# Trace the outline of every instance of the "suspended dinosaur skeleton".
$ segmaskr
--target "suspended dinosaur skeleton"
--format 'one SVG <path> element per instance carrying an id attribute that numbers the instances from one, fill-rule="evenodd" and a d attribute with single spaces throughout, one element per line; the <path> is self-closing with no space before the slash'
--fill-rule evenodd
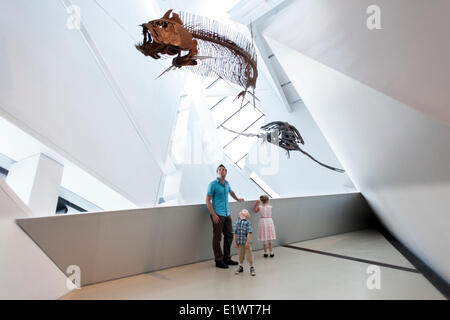
<path id="1" fill-rule="evenodd" d="M 177 55 L 172 61 L 172 65 L 159 76 L 173 69 L 185 67 L 191 71 L 202 76 L 218 76 L 243 88 L 236 98 L 242 98 L 242 102 L 248 92 L 253 98 L 253 104 L 255 104 L 255 97 L 254 92 L 258 75 L 257 68 L 256 53 L 252 43 L 239 33 L 233 31 L 221 24 L 208 18 L 186 13 L 181 13 L 181 17 L 171 9 L 160 19 L 150 21 L 141 25 L 143 29 L 143 42 L 136 45 L 137 50 L 146 55 L 158 60 L 162 55 Z M 187 51 L 185 55 L 181 54 Z"/>
<path id="2" fill-rule="evenodd" d="M 237 132 L 227 128 L 222 125 L 221 127 L 226 130 L 233 133 L 248 137 L 257 137 L 263 140 L 276 145 L 286 150 L 289 158 L 290 154 L 288 153 L 291 151 L 299 151 L 307 156 L 317 163 L 327 168 L 341 173 L 346 172 L 342 169 L 336 168 L 322 163 L 300 148 L 299 143 L 304 145 L 304 141 L 299 132 L 295 127 L 286 122 L 276 121 L 275 122 L 271 122 L 261 127 L 262 132 L 258 134 L 244 133 Z"/>

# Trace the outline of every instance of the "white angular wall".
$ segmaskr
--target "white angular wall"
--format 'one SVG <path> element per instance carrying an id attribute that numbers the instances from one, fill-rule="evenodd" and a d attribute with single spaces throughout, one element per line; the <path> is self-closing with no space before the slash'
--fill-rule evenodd
<path id="1" fill-rule="evenodd" d="M 0 293 L 0 299 L 56 299 L 65 294 L 69 291 L 66 286 L 66 276 L 28 236 L 15 222 L 15 219 L 31 217 L 31 211 L 18 197 L 4 181 L 0 178 Z"/>
<path id="2" fill-rule="evenodd" d="M 447 85 L 450 81 L 450 64 L 448 60 L 450 53 L 450 43 L 448 39 L 450 2 L 446 0 L 423 1 L 419 0 L 339 0 L 296 0 L 269 21 L 264 31 L 265 35 L 295 49 L 303 54 L 351 77 L 405 104 L 422 111 L 450 125 L 450 110 L 448 106 L 450 95 Z M 373 5 L 378 6 L 381 29 L 370 30 L 367 26 L 375 17 L 373 11 L 367 9 Z M 302 88 L 297 88 L 301 95 Z"/>
<path id="3" fill-rule="evenodd" d="M 56 210 L 64 166 L 43 154 L 37 154 L 14 163 L 10 168 L 6 180 L 7 183 L 21 199 L 31 210 L 34 216 L 47 216 L 54 215 Z"/>
<path id="4" fill-rule="evenodd" d="M 356 186 L 367 199 L 379 218 L 396 237 L 421 259 L 448 281 L 450 281 L 450 255 L 447 248 L 450 244 L 450 218 L 448 214 L 450 207 L 449 195 L 450 189 L 450 127 L 392 98 L 314 60 L 268 37 L 269 43 L 294 84 L 301 92 L 306 105 L 320 128 Z"/>
<path id="5" fill-rule="evenodd" d="M 168 59 L 164 62 L 154 60 L 139 53 L 134 46 L 137 41 L 141 41 L 141 31 L 138 25 L 161 14 L 153 10 L 152 3 L 144 0 L 129 2 L 98 1 L 102 8 L 93 1 L 46 1 L 9 0 L 0 2 L 0 114 L 4 117 L 132 202 L 140 206 L 155 206 L 164 161 L 179 102 L 179 88 L 176 72 L 170 73 L 159 79 L 153 80 L 167 67 Z M 81 9 L 82 30 L 70 29 L 66 25 L 73 18 L 65 6 L 72 3 Z"/>
<path id="6" fill-rule="evenodd" d="M 305 102 L 306 106 L 355 184 L 391 232 L 426 263 L 450 283 L 450 255 L 447 249 L 450 244 L 449 192 L 450 182 L 450 135 L 448 102 L 450 98 L 448 87 L 450 80 L 450 42 L 448 38 L 450 2 L 443 0 L 428 2 L 417 0 L 378 1 L 362 0 L 303 0 L 293 2 L 269 21 L 263 33 L 270 42 L 272 49 Z M 369 30 L 366 21 L 374 13 L 367 13 L 367 8 L 374 3 L 380 8 L 381 29 Z M 284 32 L 291 29 L 296 32 Z"/>

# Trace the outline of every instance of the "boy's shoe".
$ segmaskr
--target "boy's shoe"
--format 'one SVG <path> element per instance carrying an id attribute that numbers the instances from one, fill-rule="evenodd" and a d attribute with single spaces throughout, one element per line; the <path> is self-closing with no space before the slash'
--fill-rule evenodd
<path id="1" fill-rule="evenodd" d="M 251 276 L 255 276 L 255 270 L 253 266 L 251 267 L 250 268 L 250 272 Z"/>
<path id="2" fill-rule="evenodd" d="M 222 261 L 217 261 L 216 263 L 216 267 L 219 268 L 225 269 L 229 268 L 227 264 L 226 264 Z"/>
<path id="3" fill-rule="evenodd" d="M 274 253 L 271 253 L 270 256 L 272 259 L 274 257 Z"/>
<path id="4" fill-rule="evenodd" d="M 242 266 L 239 266 L 237 270 L 235 272 L 236 275 L 243 272 L 244 270 Z"/>
<path id="5" fill-rule="evenodd" d="M 268 254 L 266 253 L 264 253 L 264 258 L 267 258 L 268 256 Z"/>

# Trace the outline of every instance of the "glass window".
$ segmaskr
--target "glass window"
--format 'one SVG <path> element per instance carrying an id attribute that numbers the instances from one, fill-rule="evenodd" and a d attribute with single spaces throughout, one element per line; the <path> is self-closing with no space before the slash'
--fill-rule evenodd
<path id="1" fill-rule="evenodd" d="M 240 136 L 236 135 L 236 137 L 224 148 L 224 152 L 236 163 L 244 158 L 248 153 L 252 145 L 258 137 L 249 137 L 240 135 Z M 261 126 L 264 120 L 263 115 L 251 125 L 248 129 L 242 132 L 244 133 L 258 133 Z"/>
<path id="2" fill-rule="evenodd" d="M 230 132 L 220 127 L 218 130 L 219 137 L 221 141 L 221 146 L 224 147 L 229 143 L 236 137 L 238 136 L 237 134 Z"/>
<path id="3" fill-rule="evenodd" d="M 232 118 L 222 124 L 227 128 L 238 132 L 242 132 L 248 128 L 255 121 L 260 118 L 263 114 L 258 110 L 260 109 L 255 108 L 250 104 L 246 104 L 243 108 L 239 110 L 234 114 Z"/>
<path id="4" fill-rule="evenodd" d="M 236 112 L 239 110 L 239 104 L 233 103 L 233 97 L 227 97 L 222 101 L 215 107 L 211 110 L 211 113 L 216 127 L 218 127 L 225 121 L 229 118 Z"/>
<path id="5" fill-rule="evenodd" d="M 242 169 L 245 164 L 245 159 L 256 137 L 248 137 L 237 134 L 224 129 L 225 127 L 236 132 L 257 134 L 266 116 L 257 108 L 247 101 L 241 108 L 242 100 L 234 100 L 238 92 L 236 87 L 220 79 L 216 79 L 209 84 L 206 88 L 208 99 L 208 108 L 210 109 L 214 123 L 217 128 L 220 141 L 226 155 Z"/>

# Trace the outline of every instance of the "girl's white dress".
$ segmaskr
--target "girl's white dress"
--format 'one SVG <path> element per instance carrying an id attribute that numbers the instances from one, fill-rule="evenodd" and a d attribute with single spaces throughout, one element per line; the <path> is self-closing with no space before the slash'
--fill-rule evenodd
<path id="1" fill-rule="evenodd" d="M 268 205 L 266 206 L 259 206 L 260 219 L 258 224 L 257 237 L 258 240 L 263 241 L 273 240 L 276 239 L 276 236 L 274 224 L 272 218 L 272 206 Z"/>

